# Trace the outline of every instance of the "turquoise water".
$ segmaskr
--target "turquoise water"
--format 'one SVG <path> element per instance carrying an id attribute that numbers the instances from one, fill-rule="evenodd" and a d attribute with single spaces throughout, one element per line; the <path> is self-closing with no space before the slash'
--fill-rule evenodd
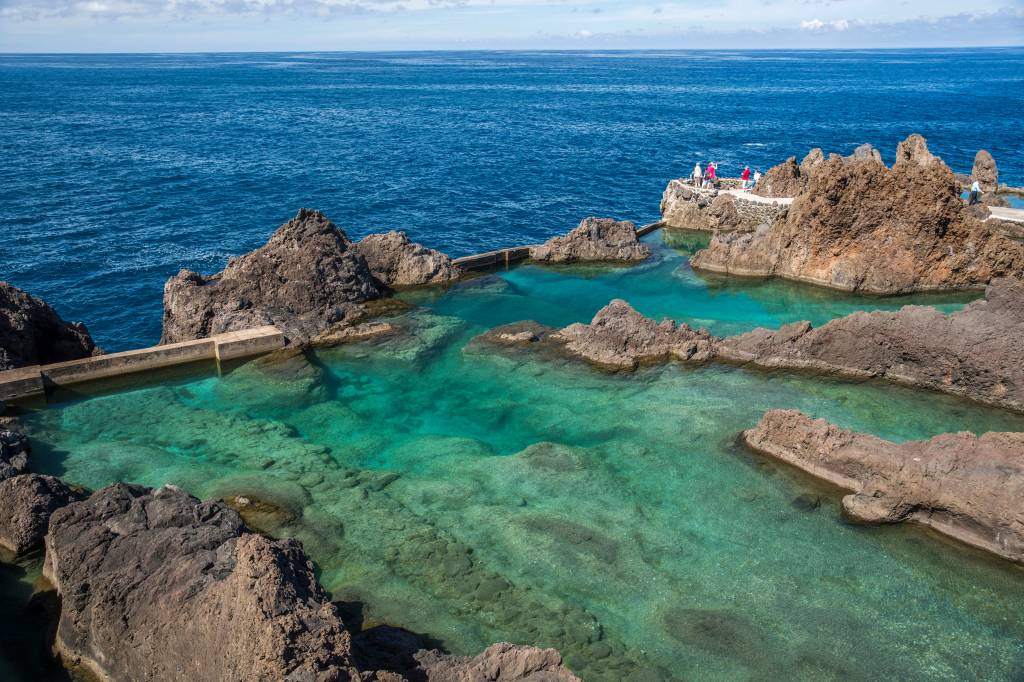
<path id="1" fill-rule="evenodd" d="M 909 300 L 859 298 L 777 282 L 705 279 L 689 271 L 684 255 L 703 236 L 671 233 L 651 236 L 657 260 L 634 268 L 546 269 L 530 265 L 483 277 L 442 292 L 405 296 L 420 306 L 394 319 L 405 331 L 398 336 L 324 350 L 287 361 L 249 363 L 229 373 L 66 400 L 25 416 L 35 438 L 35 467 L 94 488 L 119 480 L 155 485 L 174 482 L 201 497 L 243 495 L 260 499 L 279 510 L 254 522 L 270 533 L 299 537 L 316 563 L 323 583 L 347 612 L 360 611 L 364 625 L 387 622 L 427 635 L 455 653 L 471 653 L 498 639 L 559 648 L 584 680 L 903 679 L 907 680 L 1014 679 L 1024 674 L 1024 572 L 913 527 L 860 528 L 840 521 L 837 492 L 737 446 L 736 436 L 770 408 L 797 408 L 848 427 L 901 441 L 953 430 L 1022 430 L 1024 416 L 884 384 L 846 382 L 720 366 L 665 365 L 629 374 L 607 374 L 575 362 L 482 348 L 466 342 L 494 324 L 529 317 L 552 325 L 588 318 L 612 297 L 624 297 L 645 313 L 703 323 L 719 334 L 808 317 L 818 323 L 855 309 L 899 306 Z M 955 310 L 963 299 L 915 299 Z"/>

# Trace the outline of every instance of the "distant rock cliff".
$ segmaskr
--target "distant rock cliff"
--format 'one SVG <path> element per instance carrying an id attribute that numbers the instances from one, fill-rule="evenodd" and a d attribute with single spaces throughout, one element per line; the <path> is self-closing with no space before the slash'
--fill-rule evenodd
<path id="1" fill-rule="evenodd" d="M 102 349 L 97 348 L 84 324 L 77 322 L 66 322 L 45 302 L 6 282 L 0 282 L 0 371 L 25 366 L 58 362 L 77 359 L 102 353 Z"/>

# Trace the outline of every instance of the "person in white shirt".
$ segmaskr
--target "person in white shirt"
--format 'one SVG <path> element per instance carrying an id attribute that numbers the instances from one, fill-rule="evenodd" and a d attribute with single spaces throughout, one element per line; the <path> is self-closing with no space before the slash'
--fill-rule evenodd
<path id="1" fill-rule="evenodd" d="M 971 185 L 969 197 L 968 202 L 968 206 L 973 205 L 979 202 L 979 196 L 981 191 L 979 182 L 976 179 Z"/>
<path id="2" fill-rule="evenodd" d="M 751 187 L 756 187 L 761 177 L 761 173 L 759 169 L 756 169 L 754 173 L 753 179 L 753 183 Z"/>
<path id="3" fill-rule="evenodd" d="M 700 186 L 703 175 L 702 169 L 699 162 L 695 164 L 694 169 L 692 173 L 692 178 L 695 186 Z"/>

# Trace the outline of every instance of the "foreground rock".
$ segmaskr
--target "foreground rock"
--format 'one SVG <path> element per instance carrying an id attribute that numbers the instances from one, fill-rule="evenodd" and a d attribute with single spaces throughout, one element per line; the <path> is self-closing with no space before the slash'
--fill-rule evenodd
<path id="1" fill-rule="evenodd" d="M 80 498 L 81 494 L 54 477 L 29 473 L 16 476 L 0 481 L 0 544 L 9 550 L 17 557 L 41 547 L 52 514 L 58 509 Z"/>
<path id="2" fill-rule="evenodd" d="M 424 651 L 415 656 L 429 682 L 493 682 L 515 681 L 528 682 L 580 682 L 578 678 L 562 665 L 561 656 L 555 649 L 541 649 L 533 647 L 519 647 L 506 643 L 500 643 L 491 646 L 476 657 L 458 657 L 442 655 L 435 651 Z"/>
<path id="3" fill-rule="evenodd" d="M 152 490 L 118 483 L 57 511 L 51 518 L 45 571 L 63 598 L 55 644 L 65 659 L 88 666 L 104 680 L 179 679 L 185 670 L 189 680 L 344 680 L 360 678 L 348 659 L 350 642 L 297 541 L 272 539 L 246 532 L 239 516 L 219 502 L 202 503 L 172 486 Z"/>
<path id="4" fill-rule="evenodd" d="M 10 477 L 26 473 L 28 469 L 28 458 L 30 451 L 29 442 L 26 436 L 16 431 L 0 429 L 0 480 L 4 480 Z"/>
<path id="5" fill-rule="evenodd" d="M 553 238 L 541 245 L 530 248 L 530 258 L 538 261 L 563 263 L 578 262 L 596 262 L 613 261 L 630 262 L 644 260 L 651 255 L 650 248 L 638 241 L 635 224 L 628 221 L 618 221 L 613 219 L 589 217 L 585 219 L 574 229 L 566 235 Z"/>
<path id="6" fill-rule="evenodd" d="M 355 245 L 355 249 L 365 258 L 371 272 L 380 282 L 392 287 L 403 287 L 419 285 L 447 283 L 457 280 L 463 274 L 460 268 L 454 265 L 451 258 L 440 252 L 410 241 L 404 232 L 391 231 L 386 233 L 368 235 Z"/>
<path id="7" fill-rule="evenodd" d="M 957 313 L 945 314 L 928 306 L 907 306 L 897 311 L 857 312 L 814 329 L 808 322 L 793 323 L 776 330 L 759 329 L 723 340 L 717 350 L 720 359 L 766 367 L 804 369 L 856 378 L 877 377 L 907 385 L 959 395 L 988 404 L 1024 411 L 1024 302 L 1024 282 L 1003 279 L 989 285 L 985 299 L 973 302 Z"/>
<path id="8" fill-rule="evenodd" d="M 101 349 L 97 348 L 84 324 L 77 322 L 66 322 L 45 302 L 8 283 L 0 281 L 0 371 L 26 366 L 59 362 L 83 358 L 102 353 Z"/>
<path id="9" fill-rule="evenodd" d="M 839 428 L 822 420 L 814 420 L 796 411 L 777 410 L 766 413 L 756 428 L 743 432 L 743 440 L 753 449 L 781 460 L 851 492 L 842 499 L 843 510 L 850 518 L 869 523 L 919 522 L 956 539 L 1019 563 L 1024 563 L 1024 465 L 1024 433 L 987 433 L 979 437 L 969 433 L 945 434 L 928 440 L 898 444 Z"/>
<path id="10" fill-rule="evenodd" d="M 995 161 L 991 154 L 986 150 L 979 150 L 976 155 L 974 161 L 971 174 L 972 179 L 978 182 L 983 192 L 989 192 L 993 193 L 997 191 L 999 187 L 998 180 L 999 175 L 997 166 Z"/>
<path id="11" fill-rule="evenodd" d="M 359 303 L 385 295 L 388 288 L 374 277 L 365 259 L 343 232 L 320 212 L 303 209 L 294 218 L 280 227 L 263 247 L 231 260 L 223 271 L 208 278 L 185 269 L 166 283 L 164 293 L 164 313 L 162 343 L 171 343 L 265 325 L 276 325 L 291 341 L 303 343 L 331 325 L 360 314 Z"/>
<path id="12" fill-rule="evenodd" d="M 751 233 L 717 233 L 708 247 L 690 259 L 695 269 L 749 276 L 776 276 L 843 290 L 883 294 L 980 288 L 996 277 L 1024 277 L 1024 245 L 995 232 L 966 213 L 954 175 L 941 160 L 931 155 L 923 138 L 914 134 L 898 146 L 895 166 L 887 169 L 874 154 L 865 152 L 858 157 L 834 157 L 818 165 L 784 217 Z"/>

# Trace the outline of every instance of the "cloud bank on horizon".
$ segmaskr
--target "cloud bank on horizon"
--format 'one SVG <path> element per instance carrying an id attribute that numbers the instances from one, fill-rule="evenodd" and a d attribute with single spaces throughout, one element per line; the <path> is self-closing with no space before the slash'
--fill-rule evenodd
<path id="1" fill-rule="evenodd" d="M 715 3 L 695 0 L 0 0 L 0 52 L 233 51 L 484 49 L 793 48 L 960 46 L 1024 45 L 1024 7 L 1019 0 L 975 0 L 970 4 L 949 0 L 721 0 Z"/>

